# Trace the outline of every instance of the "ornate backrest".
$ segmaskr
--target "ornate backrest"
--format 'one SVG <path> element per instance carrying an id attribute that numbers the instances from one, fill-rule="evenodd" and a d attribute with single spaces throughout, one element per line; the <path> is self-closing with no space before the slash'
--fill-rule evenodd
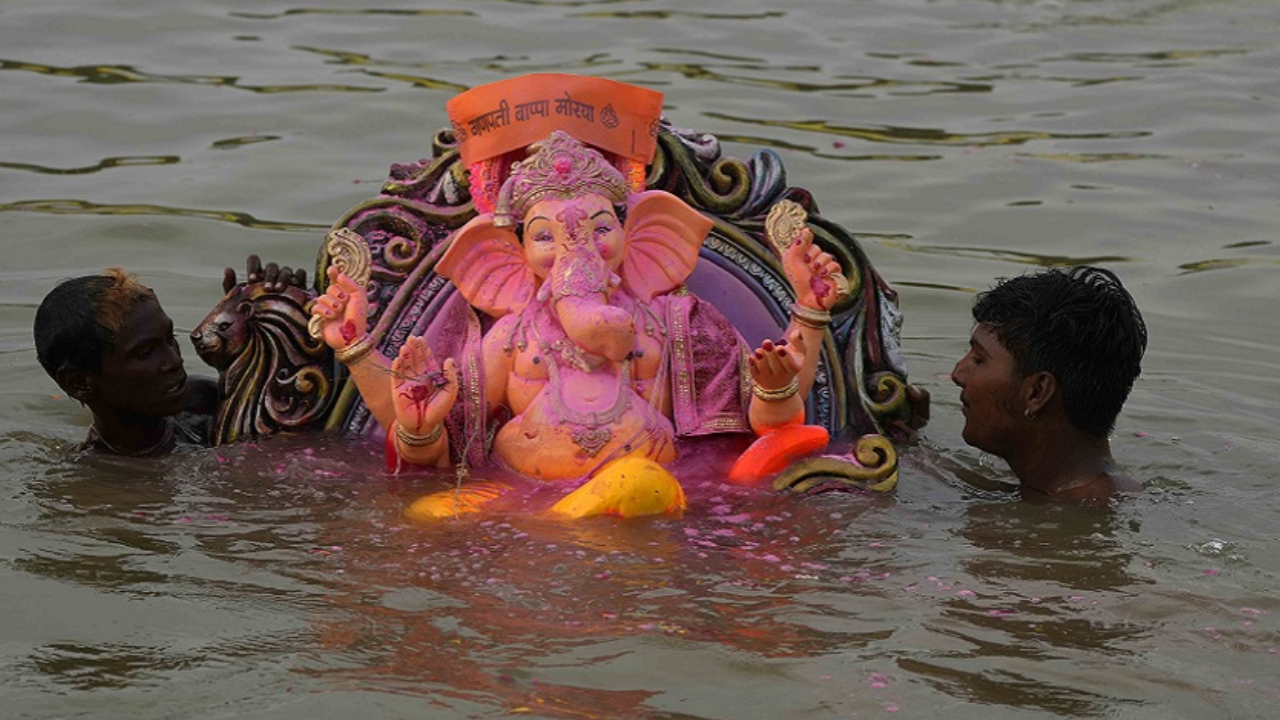
<path id="1" fill-rule="evenodd" d="M 309 305 L 315 294 L 297 286 L 270 293 L 262 281 L 235 284 L 190 335 L 199 358 L 218 371 L 219 407 L 212 424 L 211 441 L 219 445 L 278 432 L 311 428 L 327 420 L 336 395 L 334 355 L 324 343 L 308 334 Z"/>
<path id="2" fill-rule="evenodd" d="M 753 346 L 766 337 L 778 337 L 786 325 L 792 296 L 776 254 L 764 236 L 764 220 L 773 205 L 786 198 L 805 208 L 817 243 L 840 261 L 852 292 L 834 310 L 809 404 L 811 421 L 836 433 L 850 427 L 858 434 L 881 432 L 887 420 L 906 414 L 906 372 L 901 354 L 896 294 L 876 272 L 853 236 L 839 225 L 824 219 L 808 191 L 788 186 L 782 162 L 774 152 L 763 149 L 746 161 L 723 155 L 717 138 L 674 128 L 664 121 L 658 129 L 656 154 L 648 169 L 645 186 L 673 193 L 714 221 L 714 226 L 701 251 L 700 263 L 687 284 L 690 291 L 711 302 L 726 315 Z M 477 214 L 469 192 L 469 176 L 459 156 L 452 128 L 436 133 L 430 159 L 394 165 L 379 195 L 352 208 L 334 223 L 334 230 L 346 228 L 363 239 L 369 263 L 370 332 L 384 355 L 392 358 L 409 335 L 432 334 L 435 318 L 454 315 L 465 301 L 451 284 L 433 272 L 454 231 Z M 365 433 L 375 424 L 353 385 L 340 375 L 327 426 Z M 316 274 L 322 292 L 329 264 L 352 262 L 341 247 L 327 242 L 320 250 Z M 445 344 L 451 339 L 434 327 Z"/>

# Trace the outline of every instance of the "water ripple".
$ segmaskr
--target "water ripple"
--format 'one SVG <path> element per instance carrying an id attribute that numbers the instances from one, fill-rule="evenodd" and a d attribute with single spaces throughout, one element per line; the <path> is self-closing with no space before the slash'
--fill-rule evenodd
<path id="1" fill-rule="evenodd" d="M 301 92 L 382 92 L 383 88 L 323 83 L 284 85 L 252 85 L 242 84 L 237 76 L 195 75 L 169 75 L 148 73 L 127 65 L 91 65 L 62 67 L 42 64 L 8 60 L 0 60 L 0 71 L 22 71 L 58 77 L 75 78 L 87 83 L 110 85 L 132 83 L 178 84 L 202 85 L 231 88 L 263 94 L 275 94 Z"/>
<path id="2" fill-rule="evenodd" d="M 0 212 L 30 212 L 56 215 L 115 216 L 149 215 L 209 219 L 256 229 L 290 232 L 304 232 L 309 233 L 327 230 L 327 225 L 265 220 L 258 219 L 247 213 L 231 211 L 216 211 L 169 207 L 141 203 L 127 204 L 101 204 L 69 199 L 46 199 L 0 204 Z"/>
<path id="3" fill-rule="evenodd" d="M 1024 252 L 1003 248 L 992 248 L 933 245 L 919 245 L 907 243 L 884 242 L 880 243 L 903 251 L 931 255 L 941 255 L 962 258 L 970 258 L 996 260 L 1037 267 L 1068 267 L 1078 265 L 1107 265 L 1132 262 L 1133 257 L 1114 255 L 1055 255 Z"/>
<path id="4" fill-rule="evenodd" d="M 915 89 L 921 88 L 920 92 L 896 93 L 902 95 L 927 95 L 953 93 L 990 93 L 993 87 L 987 83 L 968 82 L 908 81 L 871 77 L 841 76 L 838 82 L 804 82 L 765 76 L 760 77 L 728 74 L 714 70 L 712 65 L 688 63 L 663 63 L 647 62 L 642 65 L 648 71 L 664 73 L 674 73 L 688 79 L 720 83 L 728 85 L 742 85 L 788 91 L 848 97 L 875 88 Z M 743 69 L 775 74 L 788 70 L 797 71 L 811 70 L 815 68 L 795 67 L 787 68 L 762 65 L 742 65 Z"/>
<path id="5" fill-rule="evenodd" d="M 294 8 L 275 13 L 230 12 L 228 17 L 256 20 L 273 20 L 292 16 L 315 15 L 345 15 L 412 17 L 474 17 L 476 13 L 464 10 L 422 9 L 405 9 L 371 8 L 365 9 L 335 8 Z"/>
<path id="6" fill-rule="evenodd" d="M 105 158 L 93 166 L 58 168 L 34 164 L 7 162 L 0 161 L 0 168 L 52 175 L 77 175 L 88 174 L 121 167 L 133 167 L 177 164 L 180 160 L 179 156 L 166 155 L 162 156 L 130 156 Z"/>
<path id="7" fill-rule="evenodd" d="M 840 126 L 824 121 L 791 121 L 769 120 L 712 112 L 708 112 L 707 117 L 768 127 L 782 128 L 855 138 L 866 141 L 893 144 L 913 144 L 970 147 L 986 147 L 1020 145 L 1035 141 L 1092 140 L 1123 140 L 1150 136 L 1148 131 L 1121 131 L 1090 133 L 1059 133 L 1024 131 L 966 134 L 951 133 L 941 129 L 886 126 L 874 127 Z"/>

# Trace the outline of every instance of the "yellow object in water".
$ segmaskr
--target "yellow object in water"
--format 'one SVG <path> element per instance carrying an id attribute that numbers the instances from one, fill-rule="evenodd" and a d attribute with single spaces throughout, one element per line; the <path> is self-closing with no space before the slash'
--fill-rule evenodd
<path id="1" fill-rule="evenodd" d="M 422 497 L 413 502 L 405 511 L 405 515 L 408 519 L 419 522 L 452 517 L 478 512 L 486 505 L 499 497 L 509 487 L 500 483 L 490 482 L 474 482 L 449 490 L 442 491 Z"/>
<path id="2" fill-rule="evenodd" d="M 687 502 L 684 491 L 675 477 L 659 464 L 649 459 L 632 457 L 619 459 L 605 466 L 583 485 L 551 507 L 552 512 L 575 519 L 601 515 L 621 517 L 634 517 L 658 514 L 678 514 L 686 508 Z"/>

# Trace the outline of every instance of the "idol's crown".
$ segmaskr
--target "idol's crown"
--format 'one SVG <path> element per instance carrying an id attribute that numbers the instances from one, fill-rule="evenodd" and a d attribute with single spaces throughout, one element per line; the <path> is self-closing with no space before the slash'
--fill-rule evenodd
<path id="1" fill-rule="evenodd" d="M 494 225 L 509 226 L 522 221 L 526 212 L 540 201 L 548 199 L 567 199 L 591 194 L 603 196 L 615 204 L 625 202 L 627 195 L 627 186 L 623 175 L 598 152 L 575 139 L 563 131 L 556 130 L 547 139 L 531 145 L 532 154 L 525 159 L 513 164 L 508 178 L 501 187 L 494 214 Z"/>

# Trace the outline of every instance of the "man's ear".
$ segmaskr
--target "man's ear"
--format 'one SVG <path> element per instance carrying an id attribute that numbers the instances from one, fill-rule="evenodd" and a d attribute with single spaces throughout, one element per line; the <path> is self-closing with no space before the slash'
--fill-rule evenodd
<path id="1" fill-rule="evenodd" d="M 88 403 L 96 397 L 98 390 L 97 374 L 83 370 L 67 368 L 61 368 L 56 375 L 56 382 L 68 396 L 84 404 Z"/>
<path id="2" fill-rule="evenodd" d="M 1056 393 L 1057 383 L 1056 377 L 1048 371 L 1039 371 L 1028 376 L 1023 380 L 1024 410 L 1029 417 L 1035 417 L 1047 406 Z"/>

